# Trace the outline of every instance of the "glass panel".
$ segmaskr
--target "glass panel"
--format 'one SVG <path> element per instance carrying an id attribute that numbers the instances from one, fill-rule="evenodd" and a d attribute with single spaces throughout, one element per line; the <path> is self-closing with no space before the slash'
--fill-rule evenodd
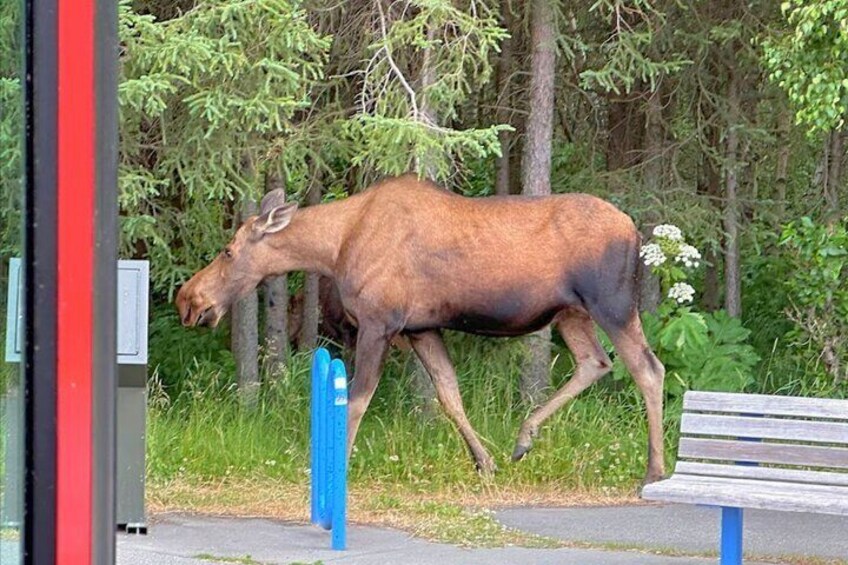
<path id="1" fill-rule="evenodd" d="M 22 248 L 23 170 L 22 148 L 24 144 L 22 75 L 23 61 L 23 2 L 19 0 L 0 0 L 0 350 L 2 354 L 0 358 L 0 565 L 17 565 L 22 562 L 23 486 L 23 402 L 21 365 L 17 362 L 22 346 L 22 336 L 15 335 L 21 312 L 18 292 L 21 288 L 20 261 L 11 259 L 21 257 Z"/>

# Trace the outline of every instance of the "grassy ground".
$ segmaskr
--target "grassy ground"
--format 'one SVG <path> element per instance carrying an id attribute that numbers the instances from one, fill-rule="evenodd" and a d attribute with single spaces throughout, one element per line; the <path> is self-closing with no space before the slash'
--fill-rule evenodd
<path id="1" fill-rule="evenodd" d="M 517 387 L 522 351 L 520 343 L 455 336 L 448 339 L 469 418 L 500 466 L 494 478 L 481 478 L 476 472 L 460 438 L 438 409 L 428 410 L 412 395 L 409 355 L 396 351 L 390 356 L 380 386 L 360 430 L 350 467 L 350 517 L 353 522 L 400 528 L 419 537 L 471 547 L 525 546 L 538 547 L 583 546 L 504 528 L 493 518 L 492 509 L 518 505 L 555 506 L 633 503 L 645 469 L 647 437 L 643 404 L 632 383 L 607 378 L 588 390 L 545 424 L 532 452 L 519 463 L 509 461 L 517 431 L 526 414 Z M 241 405 L 228 368 L 216 372 L 214 364 L 193 364 L 179 389 L 151 385 L 148 428 L 149 508 L 154 513 L 182 511 L 307 521 L 309 508 L 309 356 L 296 355 L 291 358 L 287 368 L 264 381 L 258 405 L 251 410 Z M 667 469 L 672 468 L 681 408 L 679 399 L 668 398 L 665 415 Z M 557 348 L 553 371 L 556 386 L 571 374 L 570 355 Z M 786 557 L 773 562 L 812 565 L 829 562 Z"/>
<path id="2" fill-rule="evenodd" d="M 544 489 L 598 493 L 604 495 L 634 492 L 644 472 L 646 452 L 646 428 L 641 399 L 629 382 L 617 390 L 602 384 L 587 392 L 548 421 L 529 456 L 517 465 L 509 461 L 516 433 L 526 413 L 521 407 L 517 387 L 517 344 L 499 347 L 491 342 L 462 342 L 467 346 L 456 367 L 470 420 L 499 464 L 499 472 L 492 481 L 494 487 L 517 491 Z M 304 486 L 308 481 L 308 357 L 294 356 L 288 369 L 264 384 L 258 405 L 253 410 L 240 406 L 235 388 L 223 376 L 202 372 L 190 375 L 182 392 L 175 399 L 152 387 L 148 443 L 149 475 L 154 483 L 180 479 L 217 481 L 224 478 L 273 479 Z M 351 460 L 352 485 L 403 485 L 412 491 L 436 492 L 461 485 L 465 489 L 487 489 L 476 473 L 459 435 L 435 407 L 430 414 L 411 394 L 405 354 L 397 353 L 391 358 L 375 399 L 364 419 Z M 667 410 L 669 450 L 673 448 L 679 404 L 671 402 Z M 562 379 L 570 368 L 558 362 L 556 371 Z"/>
<path id="3" fill-rule="evenodd" d="M 520 463 L 509 462 L 515 436 L 527 410 L 521 407 L 517 385 L 521 349 L 517 343 L 457 338 L 451 344 L 469 417 L 499 465 L 498 474 L 488 479 L 478 476 L 461 439 L 437 408 L 426 410 L 411 393 L 408 355 L 396 351 L 389 360 L 381 385 L 363 422 L 351 460 L 350 477 L 352 521 L 397 527 L 426 538 L 472 546 L 530 545 L 547 547 L 561 543 L 506 529 L 493 520 L 489 509 L 514 505 L 564 505 L 633 502 L 646 464 L 646 427 L 641 401 L 631 384 L 607 383 L 589 391 L 549 421 L 540 434 L 533 451 Z M 236 389 L 225 376 L 199 366 L 193 369 L 179 394 L 169 394 L 155 385 L 151 387 L 148 432 L 149 507 L 155 512 L 178 510 L 237 515 L 265 516 L 304 521 L 308 519 L 309 459 L 309 401 L 308 356 L 293 356 L 287 369 L 264 383 L 258 405 L 252 410 L 240 405 Z M 554 371 L 562 382 L 570 370 L 566 355 L 556 361 Z M 672 401 L 667 412 L 668 430 L 675 429 L 680 407 Z M 673 431 L 667 439 L 670 451 L 676 442 Z"/>

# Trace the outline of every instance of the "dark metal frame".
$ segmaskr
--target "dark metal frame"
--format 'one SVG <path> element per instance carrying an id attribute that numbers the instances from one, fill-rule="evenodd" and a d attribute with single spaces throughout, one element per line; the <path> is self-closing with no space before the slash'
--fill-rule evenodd
<path id="1" fill-rule="evenodd" d="M 74 331 L 90 332 L 92 373 L 90 381 L 91 421 L 81 421 L 79 430 L 90 442 L 80 453 L 91 453 L 91 474 L 86 485 L 78 485 L 91 493 L 89 523 L 71 525 L 90 536 L 90 555 L 72 555 L 57 546 L 57 509 L 57 484 L 64 480 L 67 492 L 73 485 L 58 475 L 57 453 L 59 449 L 57 412 L 58 378 L 63 361 L 57 355 L 60 324 L 76 324 L 75 320 L 59 320 L 59 275 L 59 182 L 69 182 L 59 176 L 60 123 L 70 118 L 59 111 L 59 63 L 70 60 L 79 45 L 72 42 L 60 45 L 60 18 L 78 17 L 79 2 L 71 0 L 25 0 L 25 105 L 26 127 L 25 156 L 25 340 L 23 360 L 25 379 L 25 432 L 24 563 L 39 565 L 114 564 L 116 346 L 115 342 L 117 209 L 117 3 L 112 0 L 87 0 L 94 19 L 92 45 L 87 46 L 93 60 L 75 60 L 73 64 L 92 64 L 95 118 L 88 132 L 74 132 L 72 142 L 91 143 L 95 182 L 80 198 L 92 197 L 94 214 L 89 218 L 63 216 L 64 221 L 80 222 L 93 232 L 95 241 L 91 278 L 92 327 L 74 327 Z M 66 454 L 78 448 L 78 444 L 63 446 Z"/>
<path id="2" fill-rule="evenodd" d="M 95 0 L 95 113 L 96 117 L 95 170 L 95 236 L 97 244 L 94 266 L 94 298 L 93 356 L 94 361 L 93 420 L 93 498 L 92 517 L 93 547 L 92 563 L 99 565 L 112 565 L 115 561 L 114 533 L 116 526 L 116 467 L 117 345 L 117 309 L 118 185 L 118 120 L 117 97 L 119 49 L 117 0 Z"/>
<path id="3" fill-rule="evenodd" d="M 27 0 L 26 5 L 26 67 L 25 76 L 26 134 L 25 157 L 26 184 L 25 261 L 25 338 L 24 349 L 25 393 L 25 418 L 24 549 L 25 563 L 37 565 L 55 563 L 56 483 L 56 400 L 57 268 L 57 243 L 56 228 L 58 216 L 56 201 L 57 171 L 57 131 L 58 53 L 57 32 L 58 5 L 56 0 Z"/>

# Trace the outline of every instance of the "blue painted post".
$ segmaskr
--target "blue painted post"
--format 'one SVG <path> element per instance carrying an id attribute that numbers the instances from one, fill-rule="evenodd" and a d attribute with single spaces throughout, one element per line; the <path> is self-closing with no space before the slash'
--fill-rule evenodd
<path id="1" fill-rule="evenodd" d="M 325 490 L 322 486 L 324 476 L 322 431 L 323 425 L 326 419 L 323 413 L 325 405 L 323 391 L 328 377 L 330 364 L 330 354 L 325 348 L 319 348 L 314 355 L 311 374 L 311 388 L 312 392 L 310 410 L 311 414 L 311 449 L 310 453 L 311 465 L 311 523 L 316 524 L 321 524 L 325 506 L 324 497 Z"/>
<path id="2" fill-rule="evenodd" d="M 340 359 L 335 359 L 330 366 L 330 380 L 333 384 L 332 429 L 331 447 L 332 453 L 331 463 L 333 471 L 331 493 L 332 521 L 332 549 L 337 550 L 344 550 L 346 546 L 347 457 L 346 451 L 347 443 L 347 406 L 348 402 L 347 379 L 344 364 Z"/>
<path id="3" fill-rule="evenodd" d="M 743 533 L 743 510 L 740 508 L 726 507 L 722 507 L 721 524 L 721 542 L 720 565 L 742 565 L 742 561 L 743 549 L 742 545 Z"/>
<path id="4" fill-rule="evenodd" d="M 321 513 L 318 525 L 327 530 L 333 529 L 333 418 L 335 412 L 333 408 L 333 377 L 331 373 L 333 364 L 332 360 L 319 386 L 319 401 L 321 405 L 321 422 L 318 427 L 319 437 L 317 448 L 321 463 L 321 480 L 319 484 L 321 501 Z"/>
<path id="5" fill-rule="evenodd" d="M 348 398 L 346 370 L 340 359 L 332 360 L 326 349 L 321 348 L 316 351 L 312 364 L 311 437 L 311 521 L 331 531 L 332 549 L 345 550 L 346 542 L 347 462 L 347 410 Z"/>

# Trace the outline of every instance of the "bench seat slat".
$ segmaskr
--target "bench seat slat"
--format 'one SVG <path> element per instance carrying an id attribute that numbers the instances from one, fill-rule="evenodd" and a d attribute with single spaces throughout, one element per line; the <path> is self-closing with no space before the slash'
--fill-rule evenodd
<path id="1" fill-rule="evenodd" d="M 848 448 L 740 441 L 708 439 L 685 437 L 680 439 L 678 456 L 682 458 L 690 458 L 783 464 L 815 467 L 848 468 Z"/>
<path id="2" fill-rule="evenodd" d="M 684 396 L 684 412 L 694 411 L 745 414 L 754 414 L 784 416 L 793 416 L 848 421 L 848 411 L 844 400 L 785 396 L 689 391 Z"/>
<path id="3" fill-rule="evenodd" d="M 848 473 L 804 470 L 745 465 L 736 465 L 679 461 L 675 468 L 675 474 L 762 480 L 784 482 L 812 484 L 848 487 Z"/>
<path id="4" fill-rule="evenodd" d="M 795 420 L 787 419 L 735 416 L 714 414 L 684 413 L 681 422 L 681 434 L 693 434 L 803 441 L 821 443 L 848 444 L 848 422 Z"/>
<path id="5" fill-rule="evenodd" d="M 746 508 L 770 509 L 783 511 L 810 512 L 848 516 L 848 487 L 794 484 L 790 484 L 779 482 L 694 476 L 688 475 L 676 475 L 669 479 L 647 485 L 643 488 L 642 498 L 655 501 Z"/>

